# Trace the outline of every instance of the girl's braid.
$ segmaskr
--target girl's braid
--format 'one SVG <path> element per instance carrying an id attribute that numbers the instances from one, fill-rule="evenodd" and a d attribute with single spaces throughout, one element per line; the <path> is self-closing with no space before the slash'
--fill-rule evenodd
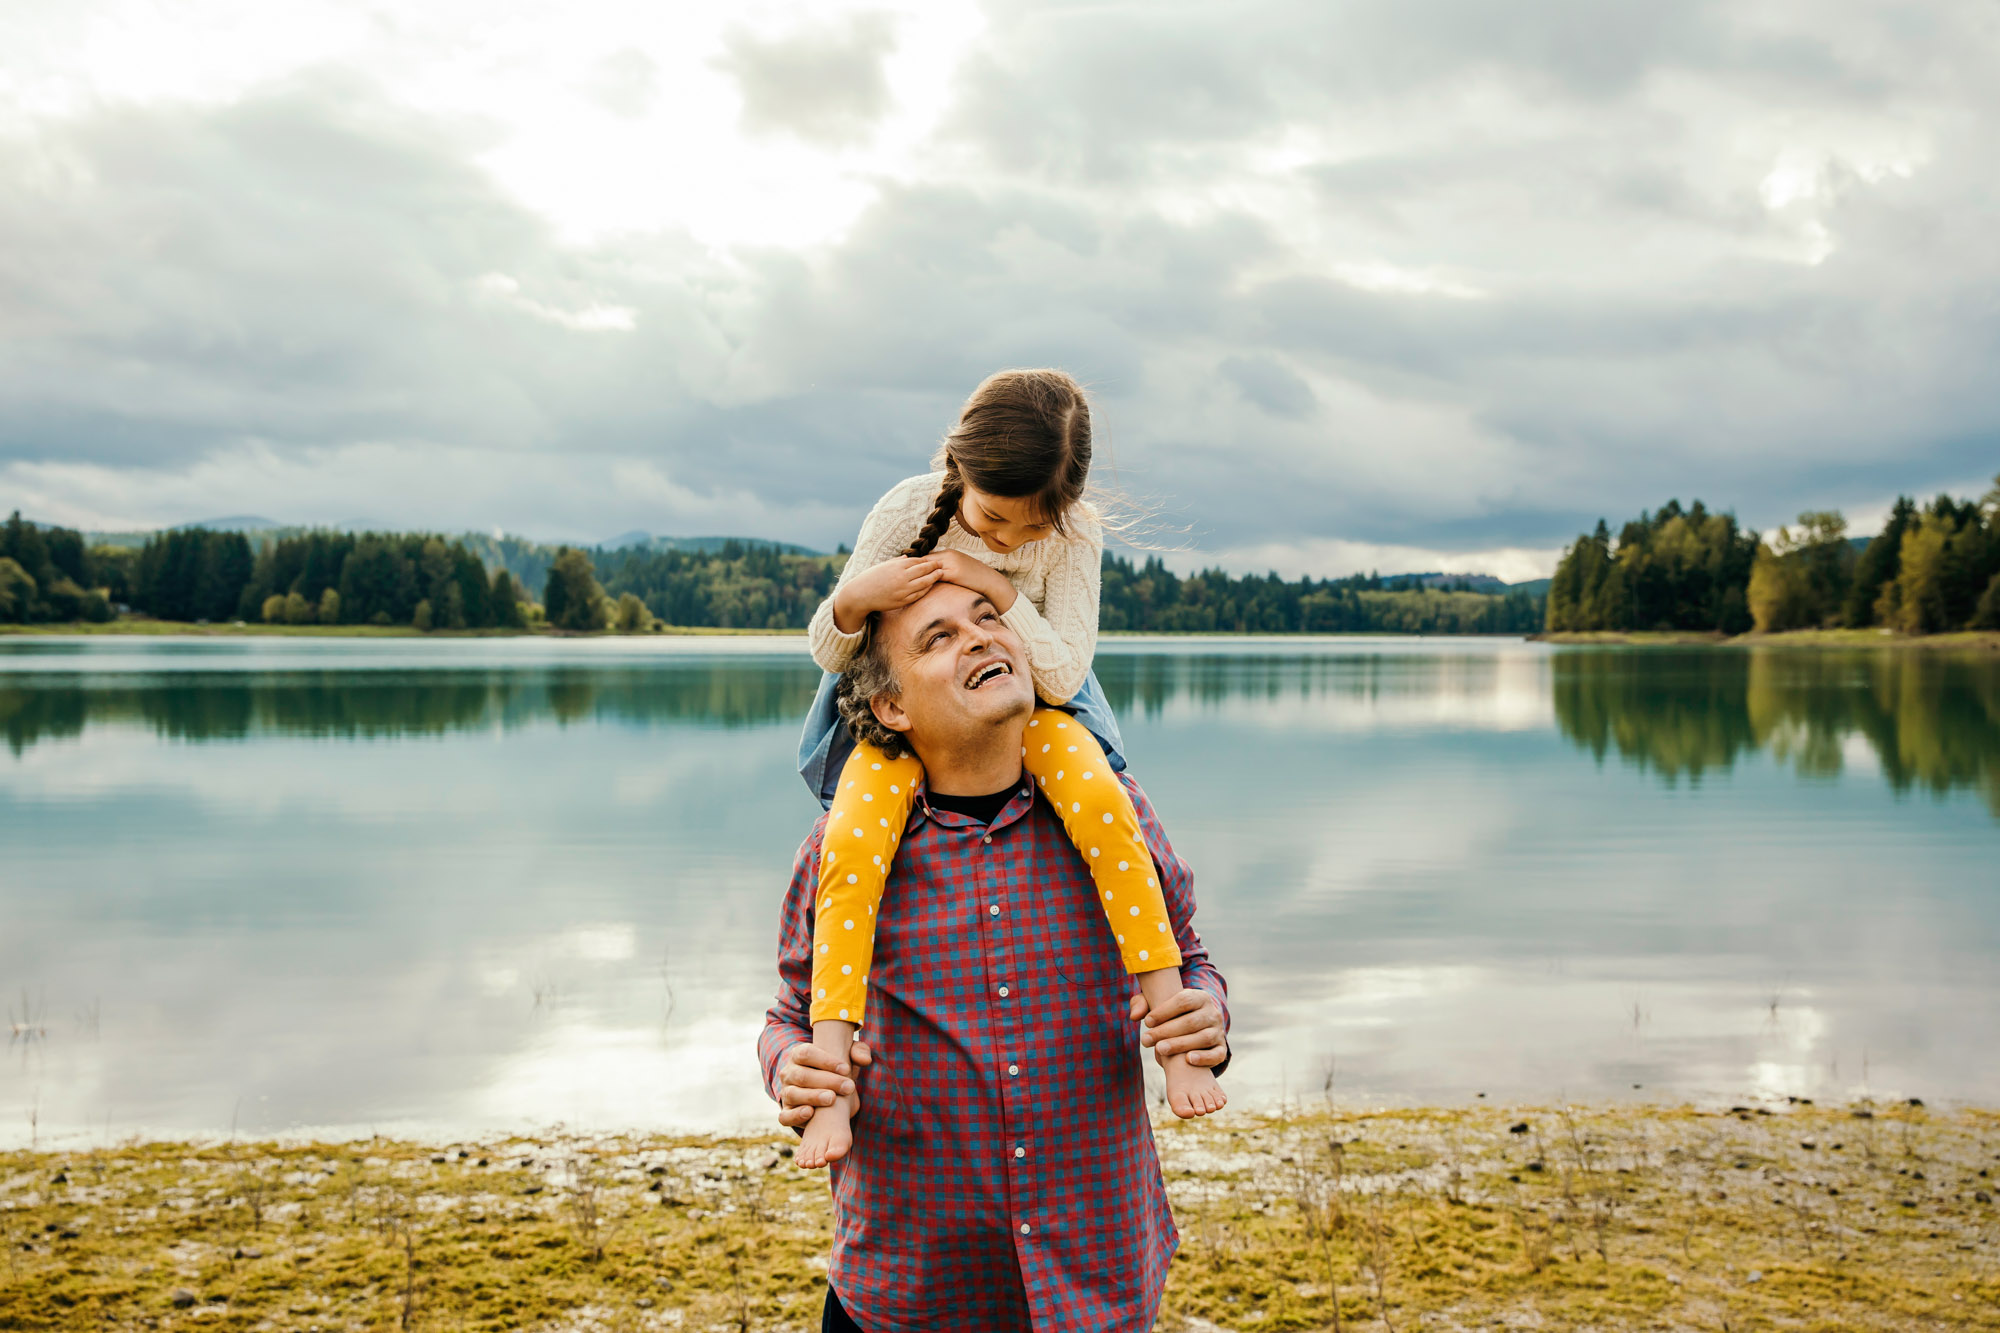
<path id="1" fill-rule="evenodd" d="M 944 482 L 931 514 L 910 545 L 902 554 L 908 557 L 927 556 L 946 532 L 960 505 L 964 492 L 964 485 L 955 461 L 947 454 L 944 466 Z"/>

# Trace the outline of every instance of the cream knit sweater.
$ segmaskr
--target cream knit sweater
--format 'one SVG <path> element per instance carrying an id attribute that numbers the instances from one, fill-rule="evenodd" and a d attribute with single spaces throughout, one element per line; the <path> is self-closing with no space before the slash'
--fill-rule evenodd
<path id="1" fill-rule="evenodd" d="M 1092 666 L 1098 630 L 1103 531 L 1087 504 L 1079 504 L 1068 516 L 1069 535 L 1052 534 L 1003 554 L 994 553 L 953 519 L 937 547 L 967 554 L 1004 574 L 1020 595 L 1002 618 L 1024 643 L 1035 688 L 1042 700 L 1059 705 L 1079 692 Z M 916 537 L 933 510 L 944 479 L 941 472 L 906 479 L 884 494 L 865 519 L 839 583 L 876 564 L 899 555 Z M 863 635 L 842 633 L 835 624 L 831 594 L 818 608 L 807 632 L 813 657 L 824 670 L 843 673 L 859 649 Z"/>

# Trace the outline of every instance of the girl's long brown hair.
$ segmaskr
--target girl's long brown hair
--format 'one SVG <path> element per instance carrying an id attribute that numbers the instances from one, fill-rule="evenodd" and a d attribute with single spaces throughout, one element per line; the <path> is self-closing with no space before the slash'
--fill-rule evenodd
<path id="1" fill-rule="evenodd" d="M 933 511 L 904 555 L 921 557 L 932 551 L 958 513 L 967 483 L 993 495 L 1029 499 L 1036 512 L 1060 534 L 1067 534 L 1066 516 L 1084 495 L 1091 459 L 1090 408 L 1082 387 L 1068 374 L 1054 369 L 1004 370 L 989 377 L 970 395 L 932 464 L 944 472 L 944 482 Z"/>

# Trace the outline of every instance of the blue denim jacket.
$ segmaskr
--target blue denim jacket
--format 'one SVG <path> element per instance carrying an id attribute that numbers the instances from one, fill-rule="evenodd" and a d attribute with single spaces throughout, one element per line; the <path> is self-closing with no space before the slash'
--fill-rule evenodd
<path id="1" fill-rule="evenodd" d="M 798 760 L 799 774 L 824 808 L 829 808 L 843 764 L 855 745 L 847 726 L 838 713 L 834 698 L 839 675 L 824 672 L 801 735 Z M 1121 732 L 1093 669 L 1078 694 L 1062 707 L 1081 721 L 1099 741 L 1114 772 L 1126 769 Z"/>

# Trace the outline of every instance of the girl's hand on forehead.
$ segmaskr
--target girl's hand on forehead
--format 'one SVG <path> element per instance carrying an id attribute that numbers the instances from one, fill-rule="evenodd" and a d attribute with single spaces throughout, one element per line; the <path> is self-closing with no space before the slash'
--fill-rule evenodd
<path id="1" fill-rule="evenodd" d="M 919 557 L 900 556 L 881 562 L 858 574 L 837 591 L 834 608 L 836 624 L 844 633 L 856 633 L 869 614 L 901 608 L 923 597 L 943 574 L 943 566 L 935 555 Z"/>
<path id="2" fill-rule="evenodd" d="M 1012 584 L 1005 575 L 971 556 L 959 551 L 944 550 L 932 553 L 942 564 L 941 578 L 945 581 L 969 588 L 985 596 L 1004 614 L 1011 606 L 1016 595 Z"/>
<path id="3" fill-rule="evenodd" d="M 1000 577 L 995 570 L 963 552 L 952 550 L 939 550 L 932 553 L 932 558 L 940 563 L 942 580 L 979 590 L 994 577 Z"/>
<path id="4" fill-rule="evenodd" d="M 877 566 L 877 570 L 884 571 L 885 603 L 880 609 L 896 609 L 919 600 L 944 576 L 944 566 L 934 554 L 920 557 L 898 556 Z"/>

